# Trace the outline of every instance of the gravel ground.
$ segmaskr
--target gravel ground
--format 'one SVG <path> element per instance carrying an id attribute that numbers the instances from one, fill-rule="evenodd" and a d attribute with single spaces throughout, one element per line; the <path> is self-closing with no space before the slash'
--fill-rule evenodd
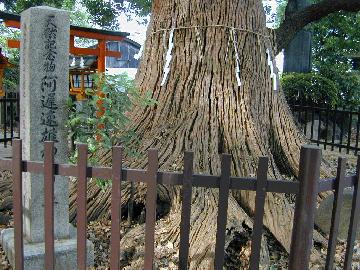
<path id="1" fill-rule="evenodd" d="M 109 270 L 110 238 L 111 221 L 103 220 L 102 221 L 90 222 L 88 226 L 88 239 L 94 243 L 95 247 L 95 264 L 93 269 L 100 270 Z M 163 270 L 173 270 L 177 269 L 178 255 L 177 249 L 170 242 L 163 245 L 157 245 L 155 249 L 155 255 L 156 269 Z M 268 232 L 264 232 L 268 241 L 270 260 L 270 270 L 281 269 L 287 269 L 288 260 L 288 256 L 286 252 Z M 248 269 L 248 265 L 250 252 L 250 242 L 247 242 L 235 256 L 235 261 L 240 261 L 240 267 L 237 268 L 228 261 L 226 269 Z M 337 250 L 335 258 L 336 269 L 340 269 L 344 262 L 344 256 L 347 243 L 341 242 L 337 246 Z M 357 243 L 354 249 L 353 265 L 352 270 L 360 270 L 360 243 Z M 10 266 L 0 245 L 0 270 L 12 270 L 12 267 Z M 320 249 L 322 260 L 323 262 L 326 257 L 326 248 L 322 248 Z M 314 265 L 309 269 L 324 269 L 323 267 Z M 170 253 L 174 255 L 171 259 L 164 256 Z M 12 222 L 7 226 L 0 226 L 0 230 L 11 226 Z M 126 270 L 130 270 L 130 267 L 125 267 Z M 228 249 L 227 251 L 228 255 L 230 252 Z"/>

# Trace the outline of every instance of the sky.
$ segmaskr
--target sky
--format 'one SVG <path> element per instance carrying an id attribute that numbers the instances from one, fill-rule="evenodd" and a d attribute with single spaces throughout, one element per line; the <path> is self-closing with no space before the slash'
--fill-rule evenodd
<path id="1" fill-rule="evenodd" d="M 121 14 L 118 19 L 120 26 L 120 31 L 122 31 L 130 33 L 129 38 L 137 42 L 141 45 L 145 43 L 146 35 L 147 25 L 143 24 L 139 24 L 138 22 L 141 18 L 133 16 L 130 21 L 125 14 Z M 267 27 L 273 27 L 272 18 L 276 11 L 277 4 L 276 0 L 263 0 L 263 4 L 271 7 L 271 12 L 267 16 Z M 276 63 L 280 73 L 282 73 L 283 69 L 283 53 L 280 53 L 276 58 Z M 149 18 L 146 20 L 149 21 Z"/>
<path id="2" fill-rule="evenodd" d="M 128 20 L 126 15 L 125 14 L 121 14 L 118 19 L 120 26 L 120 31 L 129 32 L 130 34 L 130 39 L 131 39 L 141 44 L 143 44 L 145 40 L 146 36 L 146 33 L 147 25 L 143 24 L 139 24 L 138 21 L 143 19 L 135 16 L 131 17 L 130 21 Z M 277 4 L 276 0 L 263 0 L 263 4 L 267 6 L 270 6 L 272 11 L 271 13 L 267 14 L 267 25 L 268 27 L 272 27 L 273 23 L 269 22 L 272 20 L 270 18 L 275 14 L 276 10 Z M 149 17 L 148 16 L 147 21 L 149 21 Z"/>
<path id="3" fill-rule="evenodd" d="M 143 21 L 144 18 L 140 18 L 135 16 L 133 16 L 129 19 L 125 14 L 121 14 L 118 19 L 120 27 L 120 31 L 127 32 L 130 34 L 129 38 L 137 42 L 141 45 L 143 45 L 145 41 L 146 37 L 147 24 L 139 23 L 139 21 Z M 267 14 L 268 21 L 267 26 L 272 27 L 271 18 L 276 10 L 277 4 L 276 0 L 263 0 L 263 4 L 271 7 L 271 13 Z M 276 59 L 278 69 L 281 74 L 283 67 L 283 57 L 282 52 Z M 4 9 L 3 3 L 0 3 L 0 10 Z M 146 18 L 149 22 L 149 17 Z"/>
<path id="4" fill-rule="evenodd" d="M 136 18 L 134 15 L 129 22 L 126 15 L 125 14 L 121 14 L 118 19 L 118 20 L 120 27 L 120 31 L 126 32 L 130 33 L 130 34 L 129 38 L 137 42 L 142 45 L 145 41 L 146 37 L 147 24 L 139 24 L 138 22 L 140 18 Z"/>

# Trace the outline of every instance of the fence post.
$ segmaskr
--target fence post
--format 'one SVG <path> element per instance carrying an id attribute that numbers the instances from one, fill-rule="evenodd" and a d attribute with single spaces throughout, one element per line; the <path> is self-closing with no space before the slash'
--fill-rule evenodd
<path id="1" fill-rule="evenodd" d="M 13 188 L 13 200 L 14 224 L 15 258 L 15 269 L 20 270 L 24 270 L 24 261 L 23 234 L 23 216 L 22 181 L 23 181 L 22 176 L 23 167 L 22 162 L 22 140 L 18 139 L 14 141 L 12 151 L 12 166 Z"/>
<path id="2" fill-rule="evenodd" d="M 360 105 L 358 109 L 357 122 L 356 137 L 356 141 L 355 146 L 356 150 L 355 151 L 355 155 L 359 154 L 358 153 L 359 141 L 360 123 Z"/>
<path id="3" fill-rule="evenodd" d="M 318 192 L 318 183 L 320 176 L 321 152 L 319 147 L 311 145 L 301 147 L 299 171 L 300 190 L 296 200 L 294 219 L 291 245 L 290 249 L 289 270 L 304 270 L 308 269 L 311 251 L 314 225 L 314 220 L 316 205 L 316 200 Z"/>

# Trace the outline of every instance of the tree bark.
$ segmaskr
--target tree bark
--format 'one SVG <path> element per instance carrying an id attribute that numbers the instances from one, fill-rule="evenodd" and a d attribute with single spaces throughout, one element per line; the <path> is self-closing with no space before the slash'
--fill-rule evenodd
<path id="1" fill-rule="evenodd" d="M 243 176 L 255 175 L 258 158 L 267 155 L 270 159 L 270 176 L 281 178 L 281 172 L 297 175 L 300 146 L 307 141 L 296 127 L 282 92 L 273 89 L 266 51 L 274 52 L 273 42 L 265 26 L 265 17 L 261 1 L 256 0 L 236 1 L 195 0 L 191 1 L 177 0 L 162 1 L 154 0 L 144 53 L 136 79 L 141 92 L 152 91 L 152 97 L 159 102 L 156 106 L 143 108 L 138 106 L 130 115 L 136 132 L 143 140 L 139 150 L 144 156 L 136 159 L 128 159 L 127 166 L 145 169 L 147 162 L 145 153 L 148 148 L 157 148 L 159 152 L 159 163 L 162 169 L 181 170 L 184 150 L 194 150 L 194 164 L 196 172 L 215 174 L 220 174 L 220 164 L 219 153 L 225 152 L 232 155 L 232 175 Z M 213 262 L 218 194 L 216 190 L 195 188 L 193 192 L 192 208 L 191 259 L 191 269 L 211 269 Z M 265 205 L 264 224 L 288 251 L 290 247 L 293 209 L 283 194 L 268 194 Z M 162 186 L 159 189 L 159 200 L 170 202 L 172 206 L 168 217 L 159 221 L 157 237 L 166 238 L 177 244 L 179 236 L 180 208 L 181 196 L 178 188 Z M 249 217 L 238 207 L 237 202 L 246 210 L 249 215 L 253 215 L 255 199 L 254 192 L 240 191 L 230 196 L 229 216 L 233 222 L 228 222 L 228 226 L 235 226 L 240 231 L 242 222 Z M 91 192 L 89 201 L 96 197 L 90 216 L 96 212 L 108 215 L 109 191 L 99 197 L 100 189 L 92 182 L 89 188 Z M 174 44 L 169 74 L 162 87 L 162 81 L 171 28 L 175 28 L 174 33 Z M 141 184 L 137 190 L 136 197 L 138 201 L 144 200 L 145 187 Z M 238 86 L 236 75 L 237 56 L 239 60 L 242 85 Z M 132 241 L 140 229 L 136 229 L 125 236 L 123 242 Z M 128 188 L 124 187 L 123 201 L 125 205 L 128 197 Z M 103 163 L 109 162 L 109 154 L 103 157 Z M 236 47 L 233 41 L 234 33 L 237 38 Z M 139 242 L 133 241 L 132 246 L 139 246 Z"/>
<path id="2" fill-rule="evenodd" d="M 157 147 L 159 154 L 159 164 L 163 170 L 181 170 L 184 150 L 194 150 L 194 172 L 220 174 L 220 161 L 219 154 L 225 152 L 232 155 L 232 174 L 238 176 L 255 176 L 258 158 L 262 156 L 268 156 L 270 160 L 269 177 L 282 178 L 282 173 L 297 175 L 300 149 L 301 145 L 307 142 L 305 138 L 297 128 L 281 90 L 274 91 L 267 59 L 267 49 L 274 56 L 274 41 L 265 25 L 265 16 L 261 1 L 257 0 L 170 0 L 166 1 L 154 0 L 150 25 L 148 30 L 144 53 L 136 79 L 140 91 L 144 93 L 150 90 L 153 98 L 159 101 L 157 105 L 145 108 L 138 106 L 129 115 L 137 134 L 141 137 L 140 158 L 127 159 L 126 165 L 135 168 L 146 168 L 146 150 Z M 190 269 L 212 269 L 213 265 L 218 197 L 218 190 L 194 188 L 192 202 L 190 264 Z M 289 252 L 291 235 L 293 208 L 284 195 L 268 193 L 266 198 L 264 224 L 285 248 Z M 156 236 L 157 243 L 164 240 L 177 244 L 179 240 L 179 230 L 181 199 L 180 189 L 166 186 L 159 186 L 158 198 L 159 202 L 169 202 L 171 206 L 169 214 L 158 222 Z M 255 199 L 254 192 L 232 192 L 229 198 L 228 221 L 227 228 L 241 231 L 244 223 L 251 224 L 249 217 L 253 215 Z M 90 220 L 101 216 L 109 218 L 110 190 L 102 191 L 93 180 L 88 187 L 88 216 Z M 174 45 L 169 75 L 161 86 L 168 47 L 169 33 L 172 28 L 176 28 L 174 32 Z M 124 236 L 122 243 L 129 248 L 142 245 L 134 240 L 142 236 L 135 237 L 142 229 L 138 227 Z M 71 187 L 71 219 L 76 218 L 76 184 Z M 146 189 L 146 185 L 138 185 L 135 196 L 136 201 L 143 202 Z M 129 187 L 124 183 L 122 191 L 122 205 L 125 210 L 129 197 Z M 241 86 L 238 86 L 236 74 L 237 66 L 237 58 L 240 69 Z M 102 163 L 109 163 L 110 154 L 102 155 Z"/>

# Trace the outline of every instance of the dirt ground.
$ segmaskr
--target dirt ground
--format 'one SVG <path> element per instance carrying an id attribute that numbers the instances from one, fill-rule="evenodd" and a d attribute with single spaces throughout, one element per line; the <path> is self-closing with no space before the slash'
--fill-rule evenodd
<path id="1" fill-rule="evenodd" d="M 93 269 L 97 269 L 102 270 L 109 269 L 110 239 L 111 220 L 100 220 L 88 223 L 88 239 L 94 243 L 95 247 L 95 264 Z M 248 236 L 237 236 L 233 242 L 226 250 L 226 269 L 248 269 L 248 264 L 250 252 L 250 244 L 249 239 L 251 235 L 251 228 L 249 228 Z M 156 269 L 162 270 L 169 269 L 177 269 L 178 255 L 177 248 L 171 243 L 159 244 L 155 243 L 155 255 Z M 278 269 L 287 269 L 288 256 L 286 252 L 272 236 L 267 232 L 265 232 L 269 247 L 270 267 L 271 270 Z M 348 159 L 347 166 L 347 174 L 354 174 L 356 170 L 357 157 L 353 154 L 346 154 L 333 151 L 323 150 L 323 157 L 332 165 L 334 176 L 336 173 L 337 160 L 340 155 L 344 156 Z M 14 226 L 13 225 L 12 215 L 11 211 L 4 211 L 0 213 L 0 230 Z M 343 264 L 346 245 L 344 242 L 339 242 L 337 246 L 337 252 L 335 257 L 336 269 L 340 269 Z M 352 270 L 360 269 L 360 244 L 356 243 L 354 250 L 353 265 Z M 12 269 L 0 245 L 0 270 L 8 270 Z M 125 233 L 131 227 L 127 222 L 123 222 L 121 234 Z M 326 247 L 319 248 L 323 260 L 326 256 Z M 320 265 L 311 267 L 311 269 L 324 269 Z M 126 264 L 126 259 L 124 262 L 124 269 L 130 269 Z M 172 258 L 165 257 L 165 254 L 173 254 Z"/>

